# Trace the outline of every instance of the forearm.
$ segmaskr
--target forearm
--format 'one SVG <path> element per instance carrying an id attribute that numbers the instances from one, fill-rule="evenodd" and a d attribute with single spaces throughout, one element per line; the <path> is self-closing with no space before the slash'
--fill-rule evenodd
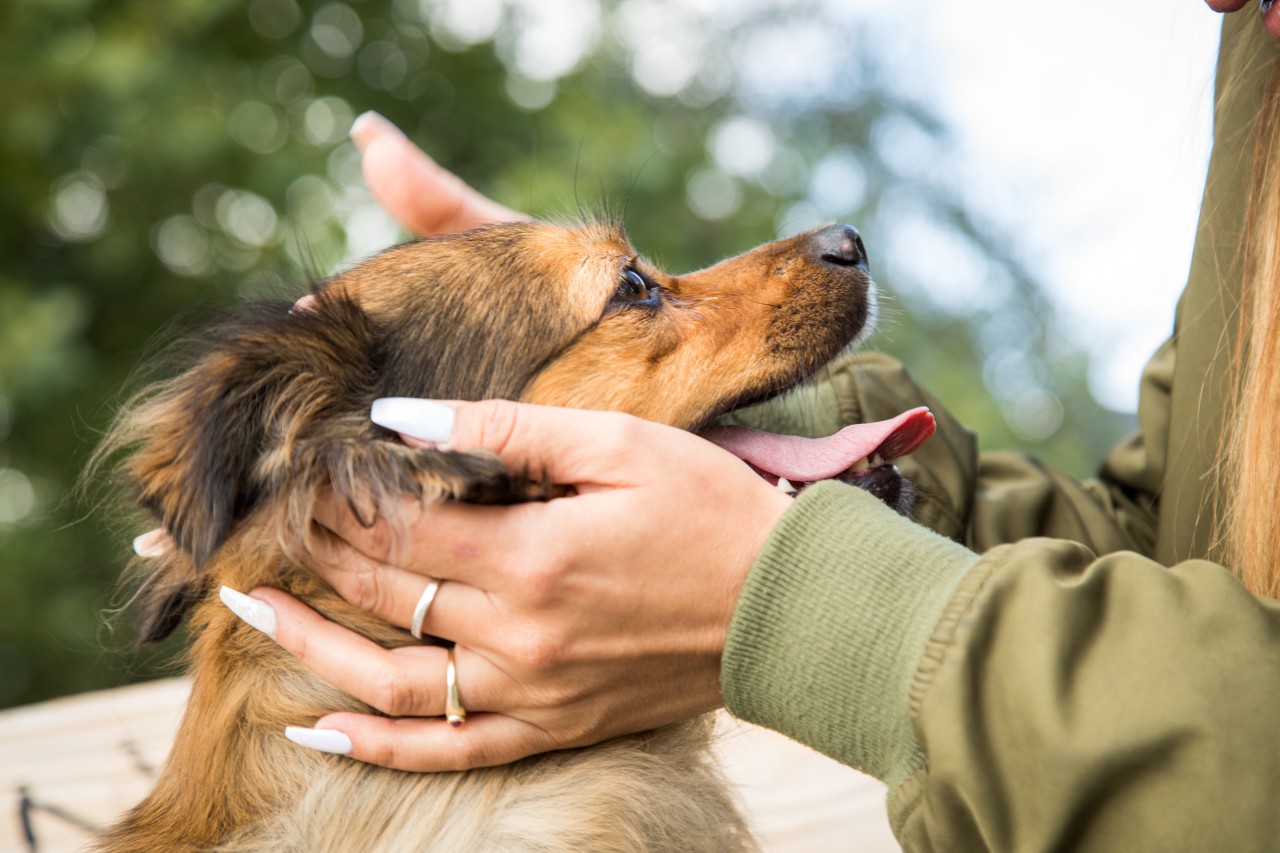
<path id="1" fill-rule="evenodd" d="M 978 557 L 960 546 L 910 523 L 861 490 L 828 481 L 807 489 L 782 519 L 749 573 L 731 624 L 722 665 L 722 686 L 729 711 L 754 723 L 777 729 L 836 759 L 896 785 L 920 768 L 921 757 L 908 715 L 908 698 L 915 669 L 949 597 Z M 894 537 L 899 523 L 907 524 L 911 536 L 905 540 Z"/>
<path id="2" fill-rule="evenodd" d="M 851 490 L 830 486 L 796 501 L 748 578 L 725 652 L 724 691 L 730 711 L 790 735 L 890 782 L 893 826 L 908 849 L 932 849 L 944 837 L 947 849 L 1254 849 L 1280 831 L 1270 794 L 1280 785 L 1280 743 L 1273 712 L 1280 704 L 1280 605 L 1252 597 L 1222 568 L 1201 561 L 1167 569 L 1130 552 L 1100 558 L 1076 543 L 1038 539 L 996 549 L 980 558 L 922 531 Z M 824 540 L 794 552 L 793 566 L 782 558 L 801 533 Z M 837 503 L 848 513 L 842 526 L 819 533 L 808 526 L 837 517 Z"/>

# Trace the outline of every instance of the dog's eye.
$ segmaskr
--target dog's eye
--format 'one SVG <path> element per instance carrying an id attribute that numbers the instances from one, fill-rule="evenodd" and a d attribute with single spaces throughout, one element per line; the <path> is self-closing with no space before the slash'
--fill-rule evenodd
<path id="1" fill-rule="evenodd" d="M 636 270 L 626 269 L 616 295 L 619 300 L 630 302 L 643 301 L 648 298 L 648 287 L 643 277 Z"/>
<path id="2" fill-rule="evenodd" d="M 640 303 L 655 303 L 658 291 L 658 285 L 650 280 L 647 276 L 632 268 L 628 268 L 624 271 L 613 301 L 617 303 L 631 304 Z"/>

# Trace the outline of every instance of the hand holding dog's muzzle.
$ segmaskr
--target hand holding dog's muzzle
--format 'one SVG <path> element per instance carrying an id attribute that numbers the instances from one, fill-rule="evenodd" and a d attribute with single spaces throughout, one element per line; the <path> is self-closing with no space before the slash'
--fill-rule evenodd
<path id="1" fill-rule="evenodd" d="M 275 610 L 275 639 L 327 681 L 391 717 L 338 713 L 319 720 L 315 733 L 293 731 L 297 742 L 379 764 L 409 770 L 449 770 L 501 763 L 551 749 L 584 745 L 680 720 L 720 706 L 719 660 L 738 591 L 756 553 L 791 500 L 766 483 L 738 459 L 690 433 L 621 415 L 485 401 L 422 411 L 457 416 L 450 433 L 415 431 L 458 449 L 487 448 L 513 469 L 573 488 L 566 498 L 501 507 L 450 503 L 406 506 L 405 536 L 395 536 L 384 522 L 364 528 L 341 501 L 329 501 L 316 508 L 316 517 L 331 534 L 315 547 L 313 566 L 348 602 L 407 629 L 422 608 L 422 631 L 455 644 L 456 678 L 452 695 L 447 684 L 450 650 L 429 644 L 388 650 L 334 624 L 278 590 L 257 590 L 252 596 Z M 465 705 L 466 723 L 454 728 L 442 718 Z M 433 578 L 441 580 L 426 609 L 419 606 Z M 413 418 L 395 428 L 414 430 Z"/>

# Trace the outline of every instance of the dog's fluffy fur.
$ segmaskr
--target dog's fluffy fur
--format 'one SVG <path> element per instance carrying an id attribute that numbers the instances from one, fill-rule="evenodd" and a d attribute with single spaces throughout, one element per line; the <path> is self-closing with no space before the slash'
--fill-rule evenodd
<path id="1" fill-rule="evenodd" d="M 701 719 L 579 750 L 558 752 L 500 767 L 439 774 L 402 773 L 300 748 L 283 739 L 285 725 L 307 725 L 332 710 L 373 711 L 323 683 L 267 637 L 241 622 L 217 601 L 217 588 L 281 587 L 328 617 L 389 648 L 415 643 L 408 634 L 348 605 L 297 560 L 312 530 L 311 509 L 319 491 L 332 489 L 368 524 L 390 517 L 403 500 L 507 502 L 546 498 L 549 486 L 507 471 L 490 454 L 411 449 L 367 419 L 376 397 L 501 398 L 626 412 L 686 428 L 698 428 L 735 405 L 769 397 L 803 380 L 849 344 L 866 324 L 871 302 L 865 263 L 831 249 L 831 228 L 765 246 L 697 273 L 674 278 L 644 263 L 615 226 L 521 222 L 397 246 L 320 286 L 306 311 L 284 302 L 247 303 L 206 334 L 202 348 L 174 378 L 146 389 L 126 406 L 99 455 L 116 461 L 137 502 L 169 531 L 176 546 L 168 555 L 139 561 L 143 641 L 161 640 L 191 615 L 193 692 L 176 743 L 152 794 L 96 842 L 103 851 L 617 851 L 719 851 L 752 849 L 752 841 L 706 753 L 709 720 Z"/>

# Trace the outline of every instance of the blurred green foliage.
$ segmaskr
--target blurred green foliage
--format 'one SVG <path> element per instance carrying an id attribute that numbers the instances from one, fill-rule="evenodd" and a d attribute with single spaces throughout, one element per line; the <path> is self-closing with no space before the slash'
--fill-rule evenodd
<path id="1" fill-rule="evenodd" d="M 358 157 L 345 135 L 355 112 L 377 109 L 457 173 L 509 206 L 546 216 L 622 208 L 635 244 L 672 271 L 692 269 L 827 218 L 853 222 L 863 230 L 877 277 L 889 294 L 888 322 L 873 344 L 899 356 L 991 446 L 1026 447 L 1083 476 L 1122 427 L 1086 394 L 1084 357 L 1058 348 L 1048 304 L 1016 259 L 1016 242 L 973 220 L 940 166 L 946 133 L 921 106 L 894 92 L 873 48 L 880 35 L 815 7 L 786 3 L 694 15 L 672 1 L 370 0 L 314 3 L 291 0 L 9 0 L 0 7 L 0 184 L 0 602 L 0 707 L 119 683 L 163 671 L 173 648 L 130 656 L 128 628 L 107 627 L 120 597 L 114 586 L 135 529 L 120 528 L 72 492 L 77 477 L 130 373 L 159 329 L 193 305 L 216 305 L 265 291 L 302 293 L 307 281 L 398 237 L 361 186 Z M 959 298 L 935 300 L 963 273 L 970 280 Z"/>

